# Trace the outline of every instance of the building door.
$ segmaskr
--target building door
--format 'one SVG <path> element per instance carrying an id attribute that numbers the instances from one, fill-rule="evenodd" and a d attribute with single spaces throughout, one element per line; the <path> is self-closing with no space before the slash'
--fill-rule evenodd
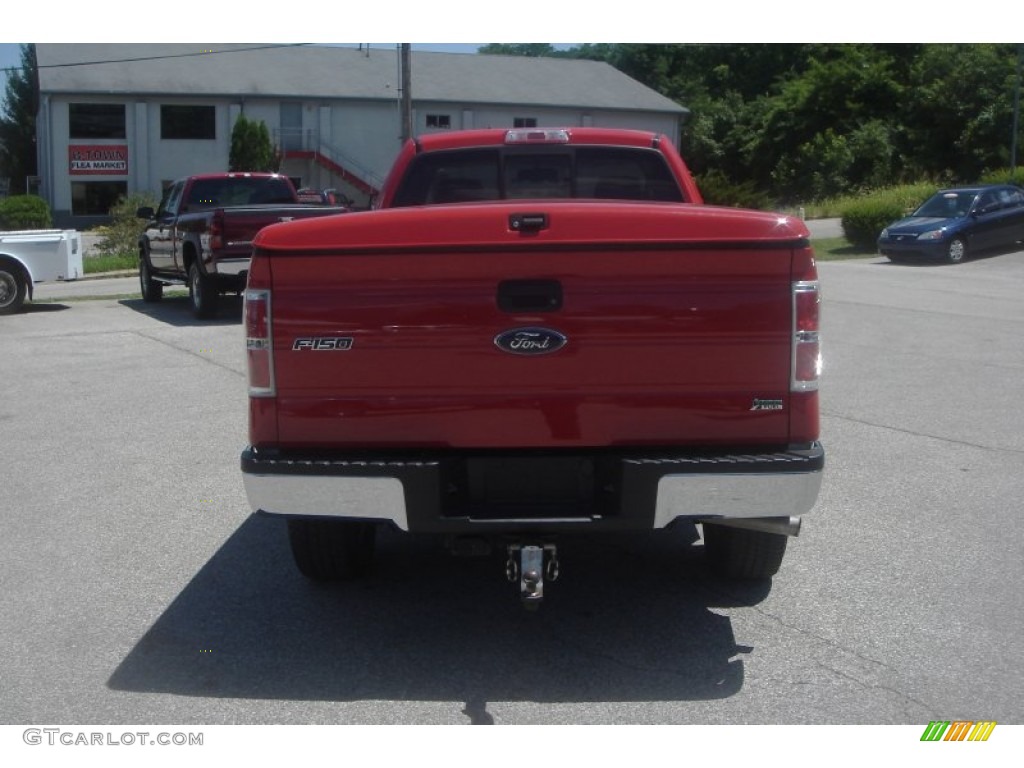
<path id="1" fill-rule="evenodd" d="M 303 144 L 303 109 L 301 103 L 289 102 L 283 102 L 280 106 L 281 149 L 286 152 L 307 149 Z"/>

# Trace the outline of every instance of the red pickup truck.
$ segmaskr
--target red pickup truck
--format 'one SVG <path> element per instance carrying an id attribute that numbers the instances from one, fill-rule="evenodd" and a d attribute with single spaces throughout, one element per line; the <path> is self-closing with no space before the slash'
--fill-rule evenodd
<path id="1" fill-rule="evenodd" d="M 531 129 L 454 132 L 420 137 L 404 145 L 374 211 L 267 227 L 257 236 L 245 299 L 251 443 L 241 457 L 242 476 L 253 511 L 287 517 L 291 549 L 300 572 L 315 580 L 352 579 L 369 569 L 376 526 L 387 523 L 410 533 L 445 534 L 456 551 L 487 550 L 496 543 L 525 604 L 536 605 L 574 534 L 659 529 L 700 522 L 710 562 L 727 577 L 765 579 L 778 571 L 788 540 L 817 499 L 825 456 L 819 441 L 819 281 L 804 223 L 787 216 L 705 205 L 682 159 L 666 137 L 642 132 L 595 129 Z"/>
<path id="2" fill-rule="evenodd" d="M 164 284 L 188 284 L 194 313 L 200 319 L 216 315 L 220 294 L 227 292 L 240 293 L 245 287 L 253 236 L 267 224 L 345 212 L 345 208 L 302 204 L 290 179 L 277 174 L 228 172 L 191 176 L 176 181 L 167 188 L 156 211 L 149 207 L 139 208 L 136 215 L 149 221 L 139 240 L 139 273 L 142 297 L 147 302 L 160 301 Z"/>

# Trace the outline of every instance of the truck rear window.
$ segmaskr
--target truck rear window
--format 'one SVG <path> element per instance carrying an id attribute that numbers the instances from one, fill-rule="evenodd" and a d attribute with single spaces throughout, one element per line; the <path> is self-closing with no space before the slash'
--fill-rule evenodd
<path id="1" fill-rule="evenodd" d="M 420 155 L 413 160 L 395 196 L 393 207 L 403 207 L 431 204 L 511 199 L 562 198 L 586 198 L 645 201 L 684 202 L 684 197 L 663 157 L 653 149 L 581 146 L 549 148 L 494 148 L 444 151 Z"/>
<path id="2" fill-rule="evenodd" d="M 291 204 L 297 202 L 292 189 L 283 178 L 255 178 L 241 176 L 237 177 L 210 179 L 198 179 L 193 182 L 187 202 L 188 209 L 194 211 L 206 208 L 257 205 Z"/>

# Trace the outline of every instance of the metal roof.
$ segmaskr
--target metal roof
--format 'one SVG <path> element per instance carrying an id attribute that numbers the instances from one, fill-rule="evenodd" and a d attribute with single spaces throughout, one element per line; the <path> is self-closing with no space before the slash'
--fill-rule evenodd
<path id="1" fill-rule="evenodd" d="M 36 45 L 41 93 L 250 98 L 397 99 L 399 95 L 398 55 L 394 47 L 371 47 L 367 50 L 330 46 L 263 44 L 67 44 L 40 43 Z M 575 59 L 457 54 L 413 51 L 411 62 L 413 99 L 417 102 L 450 102 L 462 105 L 476 104 L 573 107 L 685 114 L 688 110 L 605 63 Z"/>

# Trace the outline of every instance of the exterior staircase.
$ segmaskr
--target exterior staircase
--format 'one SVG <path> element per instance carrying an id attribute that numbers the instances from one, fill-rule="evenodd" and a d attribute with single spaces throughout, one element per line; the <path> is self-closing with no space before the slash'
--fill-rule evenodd
<path id="1" fill-rule="evenodd" d="M 282 159 L 281 173 L 293 175 L 292 171 L 302 168 L 305 172 L 297 174 L 310 179 L 318 174 L 323 181 L 323 175 L 311 172 L 315 166 L 327 172 L 331 183 L 306 184 L 326 189 L 334 189 L 354 201 L 356 207 L 368 207 L 374 196 L 378 194 L 384 180 L 371 170 L 344 154 L 340 149 L 322 140 L 317 131 L 289 131 L 277 128 L 274 133 L 275 145 Z"/>

